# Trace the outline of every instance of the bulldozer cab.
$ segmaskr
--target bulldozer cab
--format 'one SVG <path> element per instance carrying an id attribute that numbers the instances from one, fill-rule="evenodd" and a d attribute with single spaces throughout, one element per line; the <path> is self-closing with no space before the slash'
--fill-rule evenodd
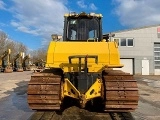
<path id="1" fill-rule="evenodd" d="M 102 16 L 101 14 L 97 14 L 91 13 L 92 14 L 87 14 L 83 12 L 79 14 L 73 13 L 75 14 L 69 14 L 65 15 L 64 27 L 64 31 L 63 40 L 66 41 L 101 41 L 102 39 L 102 33 L 101 20 Z"/>

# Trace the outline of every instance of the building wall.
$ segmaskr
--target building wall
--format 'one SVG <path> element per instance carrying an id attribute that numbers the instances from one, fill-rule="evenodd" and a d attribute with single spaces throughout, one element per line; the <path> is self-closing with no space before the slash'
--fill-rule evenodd
<path id="1" fill-rule="evenodd" d="M 160 27 L 160 26 L 151 26 L 153 27 L 148 27 L 139 29 L 135 29 L 126 31 L 112 32 L 115 33 L 115 37 L 111 39 L 113 40 L 115 38 L 133 38 L 133 47 L 121 46 L 119 46 L 120 56 L 122 58 L 134 58 L 134 73 L 137 74 L 142 74 L 142 60 L 146 59 L 149 60 L 149 74 L 152 75 L 154 74 L 154 42 L 160 42 L 160 38 L 157 37 L 157 27 Z"/>

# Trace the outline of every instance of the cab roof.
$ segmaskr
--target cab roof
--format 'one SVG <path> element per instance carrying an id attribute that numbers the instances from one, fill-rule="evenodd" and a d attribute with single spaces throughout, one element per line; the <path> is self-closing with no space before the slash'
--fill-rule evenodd
<path id="1" fill-rule="evenodd" d="M 78 14 L 74 12 L 70 12 L 72 13 L 65 14 L 64 17 L 71 17 L 75 18 L 82 17 L 86 17 L 90 18 L 95 17 L 102 18 L 103 17 L 102 14 L 88 13 L 90 14 L 88 14 L 84 12 L 82 12 Z"/>

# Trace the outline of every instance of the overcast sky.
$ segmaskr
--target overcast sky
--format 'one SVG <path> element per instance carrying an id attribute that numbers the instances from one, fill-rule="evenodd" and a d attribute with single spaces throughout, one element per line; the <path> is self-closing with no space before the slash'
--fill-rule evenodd
<path id="1" fill-rule="evenodd" d="M 55 33 L 59 34 L 63 34 L 63 15 L 69 12 L 74 11 L 78 13 L 82 11 L 86 11 L 88 13 L 92 12 L 99 13 L 103 14 L 103 33 L 105 33 L 120 30 L 133 28 L 138 27 L 160 24 L 160 0 L 0 0 L 0 30 L 4 31 L 12 40 L 19 41 L 25 44 L 31 49 L 35 49 L 39 48 L 43 45 L 47 45 L 51 39 L 51 34 Z"/>

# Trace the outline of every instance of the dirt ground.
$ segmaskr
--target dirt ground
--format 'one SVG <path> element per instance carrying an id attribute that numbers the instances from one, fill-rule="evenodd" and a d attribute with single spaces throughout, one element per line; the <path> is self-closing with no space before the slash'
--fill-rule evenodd
<path id="1" fill-rule="evenodd" d="M 27 91 L 27 84 L 30 79 L 31 74 L 32 76 L 32 71 L 24 71 L 26 72 L 0 73 L 0 120 L 28 120 L 32 119 L 36 116 L 35 111 L 30 110 L 28 106 L 26 98 L 27 98 L 26 89 Z M 139 94 L 140 96 L 138 108 L 135 112 L 132 112 L 133 117 L 137 120 L 160 120 L 160 76 L 135 76 L 135 79 L 137 79 L 137 81 L 139 89 Z M 78 120 L 84 119 L 89 120 L 87 119 L 94 120 L 98 120 L 98 118 L 96 117 L 88 118 L 84 115 L 88 114 L 91 116 L 92 115 L 94 116 L 95 113 L 90 113 L 86 110 L 82 111 L 79 109 L 73 106 L 72 110 L 68 109 L 63 112 L 62 115 L 56 114 L 53 112 L 47 113 L 53 116 L 54 113 L 54 120 L 57 118 L 58 119 L 60 118 L 73 120 L 77 119 Z M 71 117 L 73 118 L 67 118 L 66 114 L 67 115 L 71 115 L 69 114 L 73 114 L 75 115 Z"/>

